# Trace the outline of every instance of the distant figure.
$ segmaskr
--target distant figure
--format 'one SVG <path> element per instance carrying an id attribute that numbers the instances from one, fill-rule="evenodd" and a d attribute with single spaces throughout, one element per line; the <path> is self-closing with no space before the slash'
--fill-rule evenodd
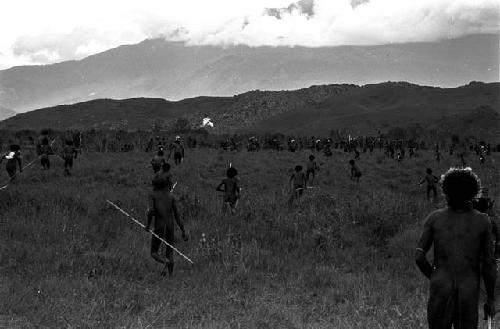
<path id="1" fill-rule="evenodd" d="M 481 153 L 479 156 L 479 160 L 481 165 L 483 165 L 485 162 L 485 158 L 484 153 Z"/>
<path id="2" fill-rule="evenodd" d="M 53 154 L 52 148 L 49 144 L 49 138 L 45 138 L 41 140 L 41 144 L 38 149 L 39 149 L 40 164 L 41 164 L 43 170 L 49 170 L 50 168 L 50 160 L 49 156 Z"/>
<path id="3" fill-rule="evenodd" d="M 427 199 L 430 199 L 430 194 L 432 191 L 433 195 L 433 199 L 437 199 L 437 184 L 439 181 L 438 177 L 432 174 L 432 170 L 431 168 L 427 168 L 425 177 L 419 182 L 419 186 L 426 182 L 426 193 Z"/>
<path id="4" fill-rule="evenodd" d="M 441 154 L 437 148 L 435 151 L 435 156 L 436 162 L 438 162 L 439 163 L 441 159 Z"/>
<path id="5" fill-rule="evenodd" d="M 147 144 L 145 150 L 145 152 L 150 152 L 152 150 L 153 146 L 153 138 L 150 138 L 150 139 Z"/>
<path id="6" fill-rule="evenodd" d="M 361 171 L 359 169 L 355 163 L 355 161 L 354 160 L 350 160 L 349 162 L 351 174 L 350 178 L 352 181 L 359 182 L 360 178 L 362 175 Z"/>
<path id="7" fill-rule="evenodd" d="M 223 211 L 224 214 L 227 210 L 227 206 L 229 206 L 233 214 L 236 210 L 237 206 L 240 196 L 240 190 L 239 182 L 237 178 L 238 173 L 234 167 L 227 168 L 226 174 L 227 178 L 223 179 L 223 181 L 216 187 L 216 191 L 224 192 L 222 212 Z"/>
<path id="8" fill-rule="evenodd" d="M 360 155 L 359 150 L 358 152 L 357 148 L 354 148 L 355 157 L 354 158 L 355 160 L 359 159 Z"/>
<path id="9" fill-rule="evenodd" d="M 181 136 L 176 136 L 174 143 L 170 145 L 170 152 L 168 158 L 169 160 L 172 153 L 173 151 L 174 153 L 174 162 L 176 165 L 180 165 L 184 157 L 184 148 L 181 142 L 180 137 Z"/>
<path id="10" fill-rule="evenodd" d="M 429 328 L 434 329 L 449 328 L 453 327 L 467 329 L 478 328 L 478 308 L 480 285 L 480 276 L 484 281 L 487 299 L 484 306 L 485 316 L 494 317 L 495 313 L 495 290 L 496 270 L 491 224 L 487 216 L 473 209 L 472 201 L 479 191 L 480 181 L 470 168 L 460 169 L 451 168 L 442 178 L 442 187 L 448 203 L 447 207 L 432 212 L 427 218 L 416 250 L 415 259 L 420 270 L 430 281 L 430 294 L 427 307 L 427 316 Z M 427 259 L 426 254 L 434 244 L 434 260 L 432 265 Z"/>
<path id="11" fill-rule="evenodd" d="M 303 167 L 299 165 L 298 164 L 295 168 L 295 172 L 291 175 L 290 180 L 292 191 L 292 192 L 291 196 L 288 201 L 288 205 L 291 206 L 294 200 L 299 198 L 299 197 L 303 195 L 304 189 L 306 189 L 307 180 L 306 176 L 303 171 Z"/>
<path id="12" fill-rule="evenodd" d="M 188 240 L 184 227 L 179 215 L 175 198 L 171 194 L 167 187 L 167 181 L 159 179 L 153 181 L 153 191 L 148 195 L 149 207 L 147 213 L 147 223 L 144 229 L 149 232 L 152 221 L 154 217 L 154 233 L 165 240 L 171 245 L 175 244 L 174 233 L 174 218 L 181 231 L 184 241 Z M 171 248 L 166 245 L 166 260 L 162 259 L 159 254 L 159 250 L 161 243 L 159 239 L 153 236 L 151 243 L 151 257 L 158 262 L 165 264 L 170 278 L 172 276 L 174 267 L 173 252 Z M 166 276 L 165 268 L 160 275 Z"/>
<path id="13" fill-rule="evenodd" d="M 464 153 L 463 152 L 460 154 L 461 164 L 463 168 L 467 167 L 467 165 L 464 157 Z"/>
<path id="14" fill-rule="evenodd" d="M 159 150 L 156 155 L 155 155 L 151 161 L 151 163 L 153 171 L 155 174 L 159 172 L 164 164 L 166 163 L 164 156 L 164 152 L 161 150 Z"/>
<path id="15" fill-rule="evenodd" d="M 154 177 L 152 182 L 153 186 L 155 185 L 154 181 L 157 180 L 164 180 L 166 183 L 166 188 L 170 191 L 171 191 L 173 187 L 172 176 L 170 172 L 171 167 L 169 163 L 164 162 L 161 167 L 161 171 L 158 171 Z"/>
<path id="16" fill-rule="evenodd" d="M 482 188 L 481 192 L 479 197 L 473 201 L 473 208 L 482 213 L 487 214 L 490 220 L 492 226 L 492 230 L 493 238 L 495 242 L 495 257 L 497 260 L 500 256 L 500 232 L 496 223 L 495 218 L 494 209 L 493 211 L 494 205 L 494 201 L 489 197 L 487 188 Z"/>
<path id="17" fill-rule="evenodd" d="M 315 159 L 314 155 L 310 155 L 309 158 L 309 162 L 307 163 L 306 178 L 306 182 L 309 183 L 309 182 L 313 183 L 315 178 L 315 173 L 320 169 L 315 160 Z M 312 174 L 312 178 L 310 181 L 310 177 Z"/>
<path id="18" fill-rule="evenodd" d="M 326 145 L 324 149 L 324 155 L 327 157 L 329 157 L 333 155 L 333 153 L 331 149 L 331 145 L 330 144 L 326 144 Z"/>
<path id="19" fill-rule="evenodd" d="M 19 172 L 22 173 L 22 163 L 20 150 L 20 146 L 16 144 L 12 145 L 10 145 L 10 151 L 6 154 L 3 155 L 0 159 L 0 164 L 2 163 L 5 158 L 6 162 L 6 170 L 9 176 L 10 180 L 13 180 L 16 175 L 17 169 L 17 165 L 19 165 Z"/>
<path id="20" fill-rule="evenodd" d="M 73 145 L 73 141 L 71 140 L 67 140 L 62 152 L 62 157 L 64 161 L 64 173 L 66 176 L 71 174 L 70 171 L 72 169 L 73 163 L 73 159 L 76 159 L 77 155 L 77 151 Z"/>

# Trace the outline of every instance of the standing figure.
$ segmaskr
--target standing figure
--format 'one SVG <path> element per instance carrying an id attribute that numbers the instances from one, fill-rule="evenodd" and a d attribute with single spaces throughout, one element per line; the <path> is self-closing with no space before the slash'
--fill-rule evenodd
<path id="1" fill-rule="evenodd" d="M 224 214 L 227 210 L 227 206 L 229 206 L 233 214 L 236 210 L 237 206 L 240 196 L 240 190 L 239 181 L 237 177 L 237 170 L 233 167 L 227 168 L 226 174 L 227 178 L 223 179 L 223 181 L 216 187 L 216 191 L 224 192 L 223 202 L 223 206 L 222 210 Z"/>
<path id="2" fill-rule="evenodd" d="M 355 163 L 355 161 L 354 160 L 350 160 L 349 162 L 351 174 L 350 179 L 356 182 L 359 182 L 360 178 L 362 175 L 361 171 L 359 169 Z"/>
<path id="3" fill-rule="evenodd" d="M 148 199 L 149 203 L 149 207 L 147 213 L 147 223 L 144 229 L 149 232 L 154 217 L 154 233 L 163 239 L 168 243 L 173 246 L 174 242 L 174 219 L 181 231 L 184 241 L 188 240 L 185 230 L 178 211 L 176 201 L 167 187 L 167 182 L 161 179 L 153 180 L 153 190 L 149 195 Z M 169 277 L 172 276 L 174 267 L 173 252 L 172 247 L 166 246 L 166 260 L 162 259 L 159 254 L 159 249 L 161 244 L 161 240 L 153 236 L 151 242 L 151 257 L 158 262 L 165 264 L 165 267 L 161 274 L 162 276 L 166 276 L 165 268 L 168 268 Z"/>
<path id="4" fill-rule="evenodd" d="M 306 178 L 306 183 L 310 183 L 309 182 L 313 183 L 315 178 L 315 173 L 320 169 L 315 160 L 315 159 L 314 155 L 310 155 L 309 158 L 309 162 L 307 163 Z M 312 175 L 312 179 L 310 181 L 310 175 Z"/>
<path id="5" fill-rule="evenodd" d="M 487 299 L 484 305 L 485 316 L 493 318 L 495 314 L 495 293 L 496 267 L 494 259 L 494 249 L 491 224 L 487 216 L 473 209 L 472 201 L 479 191 L 480 181 L 470 168 L 462 169 L 451 168 L 442 178 L 442 187 L 447 200 L 448 206 L 437 210 L 428 215 L 416 250 L 415 259 L 420 271 L 429 279 L 430 287 L 430 294 L 427 307 L 427 321 L 430 329 L 447 329 L 451 327 L 465 329 L 474 329 L 478 327 L 478 307 L 480 287 L 480 278 L 483 278 Z M 433 244 L 434 252 L 433 263 L 429 262 L 426 255 Z"/>
<path id="6" fill-rule="evenodd" d="M 295 168 L 295 172 L 291 175 L 290 180 L 292 191 L 292 193 L 288 201 L 288 205 L 291 206 L 294 200 L 299 198 L 299 197 L 303 195 L 304 189 L 308 188 L 307 187 L 307 180 L 306 176 L 303 171 L 303 167 L 299 165 L 298 164 Z"/>
<path id="7" fill-rule="evenodd" d="M 180 137 L 181 136 L 176 136 L 174 143 L 170 145 L 170 151 L 169 155 L 167 159 L 169 159 L 173 151 L 174 153 L 174 161 L 175 165 L 180 165 L 184 157 L 184 148 L 181 142 Z"/>
<path id="8" fill-rule="evenodd" d="M 51 169 L 50 168 L 50 160 L 49 156 L 53 154 L 53 152 L 51 146 L 49 145 L 49 141 L 48 137 L 41 139 L 41 145 L 39 145 L 38 150 L 39 151 L 40 163 L 42 167 L 42 169 L 47 170 Z"/>
<path id="9" fill-rule="evenodd" d="M 155 156 L 153 158 L 150 163 L 151 163 L 153 171 L 156 175 L 160 171 L 162 167 L 166 162 L 164 156 L 164 152 L 161 150 L 159 150 Z"/>
<path id="10" fill-rule="evenodd" d="M 427 197 L 427 199 L 430 199 L 430 193 L 433 192 L 433 199 L 437 199 L 437 186 L 436 186 L 439 180 L 436 176 L 432 174 L 432 170 L 431 168 L 427 168 L 425 177 L 420 181 L 419 185 L 422 185 L 423 183 L 427 183 L 426 193 Z"/>
<path id="11" fill-rule="evenodd" d="M 77 151 L 73 145 L 73 141 L 71 140 L 67 140 L 62 152 L 62 157 L 64 161 L 64 175 L 67 175 L 66 176 L 71 174 L 70 171 L 72 169 L 73 163 L 73 159 L 76 159 L 77 155 Z"/>
<path id="12" fill-rule="evenodd" d="M 15 144 L 14 145 L 10 145 L 10 152 L 7 152 L 9 153 L 3 155 L 0 159 L 0 165 L 5 158 L 6 162 L 6 170 L 9 176 L 10 180 L 13 180 L 16 175 L 17 171 L 17 165 L 19 165 L 19 172 L 22 173 L 22 163 L 20 150 L 20 146 Z"/>
<path id="13" fill-rule="evenodd" d="M 441 154 L 437 148 L 435 151 L 435 156 L 436 162 L 438 162 L 439 163 L 441 159 Z"/>
<path id="14" fill-rule="evenodd" d="M 172 190 L 173 186 L 172 178 L 172 174 L 170 173 L 170 169 L 171 167 L 169 163 L 165 162 L 164 162 L 161 167 L 161 171 L 158 171 L 154 177 L 152 181 L 159 179 L 167 181 L 166 182 L 167 187 L 166 188 L 170 191 Z M 154 182 L 153 182 L 153 186 L 154 186 Z"/>

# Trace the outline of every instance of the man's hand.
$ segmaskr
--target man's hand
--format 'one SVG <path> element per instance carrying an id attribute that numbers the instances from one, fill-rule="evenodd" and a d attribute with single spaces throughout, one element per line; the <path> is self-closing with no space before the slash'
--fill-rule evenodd
<path id="1" fill-rule="evenodd" d="M 182 232 L 182 237 L 184 241 L 188 241 L 188 237 L 185 232 Z"/>
<path id="2" fill-rule="evenodd" d="M 147 224 L 144 228 L 144 229 L 146 232 L 150 232 L 150 226 L 148 225 Z"/>
<path id="3" fill-rule="evenodd" d="M 488 298 L 486 303 L 484 305 L 484 316 L 486 320 L 489 317 L 494 318 L 496 313 L 495 306 L 495 300 L 490 298 Z"/>

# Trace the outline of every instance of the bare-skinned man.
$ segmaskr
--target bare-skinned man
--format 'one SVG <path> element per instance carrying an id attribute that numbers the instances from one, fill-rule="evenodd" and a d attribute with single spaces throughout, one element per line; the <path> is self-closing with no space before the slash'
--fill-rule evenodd
<path id="1" fill-rule="evenodd" d="M 429 329 L 447 329 L 453 327 L 457 329 L 475 329 L 478 325 L 478 308 L 480 284 L 480 280 L 482 276 L 486 290 L 487 300 L 484 306 L 485 315 L 491 317 L 495 316 L 495 292 L 496 268 L 491 225 L 487 216 L 473 209 L 472 201 L 479 191 L 480 185 L 479 180 L 470 168 L 456 169 L 451 168 L 442 178 L 442 188 L 448 203 L 447 207 L 434 211 L 427 218 L 418 245 L 415 256 L 417 264 L 420 270 L 430 281 L 430 294 L 427 307 L 427 316 Z M 427 259 L 426 254 L 432 245 L 434 246 L 434 260 L 432 265 Z"/>

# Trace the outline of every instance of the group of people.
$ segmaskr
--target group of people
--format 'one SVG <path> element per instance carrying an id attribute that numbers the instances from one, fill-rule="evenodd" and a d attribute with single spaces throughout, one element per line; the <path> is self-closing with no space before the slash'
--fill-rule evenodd
<path id="1" fill-rule="evenodd" d="M 428 168 L 420 184 L 427 184 L 426 193 L 428 197 L 437 195 L 437 186 L 440 182 L 448 206 L 433 212 L 427 217 L 416 250 L 415 260 L 418 267 L 430 281 L 430 293 L 427 310 L 429 329 L 455 328 L 476 329 L 478 324 L 479 281 L 483 278 L 486 294 L 484 309 L 485 317 L 493 318 L 496 312 L 495 307 L 496 257 L 500 256 L 500 236 L 495 222 L 487 214 L 492 208 L 493 202 L 488 196 L 486 190 L 482 189 L 481 197 L 476 198 L 480 191 L 480 181 L 470 168 L 452 168 L 440 178 L 432 174 L 432 169 Z M 168 192 L 169 181 L 160 179 L 161 175 L 157 173 L 153 182 L 153 190 L 150 195 L 150 207 L 147 226 L 149 230 L 151 218 L 155 217 L 155 232 L 165 237 L 169 242 L 173 243 L 174 219 L 181 229 L 182 237 L 187 241 L 187 236 L 176 207 L 175 200 Z M 316 162 L 314 155 L 310 155 L 305 174 L 301 165 L 297 165 L 290 179 L 292 194 L 289 200 L 289 205 L 304 192 L 314 180 L 316 173 L 320 168 Z M 224 193 L 224 210 L 228 205 L 234 212 L 240 196 L 240 187 L 236 169 L 231 167 L 227 169 L 226 177 L 215 189 Z M 167 265 L 170 276 L 173 269 L 172 249 L 167 246 L 166 261 L 158 256 L 159 239 L 153 237 L 151 245 L 151 254 L 154 259 Z M 362 174 L 354 160 L 350 160 L 351 179 L 358 182 Z M 425 256 L 434 245 L 434 256 L 432 264 Z"/>
<path id="2" fill-rule="evenodd" d="M 36 145 L 36 152 L 42 170 L 50 170 L 51 164 L 50 156 L 55 155 L 61 158 L 64 162 L 64 175 L 70 175 L 74 159 L 76 159 L 78 154 L 77 149 L 74 147 L 72 139 L 67 139 L 59 155 L 53 151 L 53 146 L 55 139 L 51 141 L 49 140 L 48 131 L 42 131 L 40 136 Z M 21 148 L 19 144 L 11 144 L 8 152 L 4 154 L 0 157 L 0 163 L 6 160 L 6 170 L 10 180 L 14 180 L 17 175 L 23 171 Z M 36 160 L 32 160 L 26 167 L 32 164 Z"/>

